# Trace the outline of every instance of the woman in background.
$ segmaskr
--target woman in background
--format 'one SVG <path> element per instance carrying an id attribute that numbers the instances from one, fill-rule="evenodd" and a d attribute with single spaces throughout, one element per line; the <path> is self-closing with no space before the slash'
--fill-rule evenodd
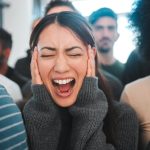
<path id="1" fill-rule="evenodd" d="M 144 150 L 147 146 L 150 141 L 150 75 L 149 75 L 128 84 L 125 87 L 121 97 L 121 101 L 131 106 L 135 111 L 139 120 L 140 130 L 140 149 Z M 135 36 L 137 43 L 138 54 L 140 55 L 142 61 L 141 62 L 140 59 L 136 59 L 139 61 L 135 61 L 135 63 L 139 64 L 143 64 L 143 66 L 129 66 L 132 68 L 132 74 L 140 72 L 141 73 L 144 69 L 148 71 L 146 74 L 150 73 L 150 22 L 150 1 L 148 0 L 139 0 L 134 3 L 132 11 L 130 15 L 130 24 L 135 34 Z M 134 72 L 133 68 L 137 70 L 139 72 Z M 131 70 L 130 68 L 127 68 L 127 70 Z M 143 61 L 144 63 L 140 63 Z"/>

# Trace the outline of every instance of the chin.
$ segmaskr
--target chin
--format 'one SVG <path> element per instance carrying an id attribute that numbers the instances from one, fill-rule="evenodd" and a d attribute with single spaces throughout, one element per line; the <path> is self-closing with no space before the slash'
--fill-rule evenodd
<path id="1" fill-rule="evenodd" d="M 54 102 L 60 107 L 66 108 L 71 106 L 77 101 L 74 101 L 76 100 L 72 101 L 66 99 L 62 99 L 64 100 L 55 100 Z"/>

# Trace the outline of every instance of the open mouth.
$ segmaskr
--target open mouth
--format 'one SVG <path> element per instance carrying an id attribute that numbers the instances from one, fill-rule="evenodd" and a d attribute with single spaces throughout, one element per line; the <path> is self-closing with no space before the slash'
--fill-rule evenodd
<path id="1" fill-rule="evenodd" d="M 66 97 L 71 95 L 73 88 L 75 85 L 75 79 L 73 78 L 69 78 L 67 79 L 63 79 L 59 80 L 61 79 L 58 80 L 54 79 L 56 80 L 52 80 L 52 83 L 56 90 L 57 95 L 61 96 L 62 97 Z"/>

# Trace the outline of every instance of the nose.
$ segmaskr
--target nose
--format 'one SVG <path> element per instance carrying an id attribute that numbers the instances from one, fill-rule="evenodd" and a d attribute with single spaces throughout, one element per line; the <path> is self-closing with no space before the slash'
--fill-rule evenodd
<path id="1" fill-rule="evenodd" d="M 56 58 L 54 67 L 54 71 L 58 73 L 65 73 L 69 71 L 69 66 L 65 57 L 61 55 L 60 56 Z"/>
<path id="2" fill-rule="evenodd" d="M 108 37 L 109 37 L 110 33 L 110 30 L 109 32 L 108 28 L 105 27 L 103 30 L 103 36 Z"/>

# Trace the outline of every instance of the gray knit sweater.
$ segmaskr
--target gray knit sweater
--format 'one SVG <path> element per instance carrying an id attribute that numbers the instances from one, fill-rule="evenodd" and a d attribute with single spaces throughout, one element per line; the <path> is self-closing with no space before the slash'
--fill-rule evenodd
<path id="1" fill-rule="evenodd" d="M 137 147 L 138 129 L 137 121 L 135 115 L 130 111 L 126 114 L 128 114 L 126 119 L 125 113 L 119 113 L 114 122 L 113 118 L 110 131 L 112 138 L 115 138 L 113 143 L 110 142 L 108 145 L 107 140 L 103 130 L 104 120 L 106 116 L 108 110 L 108 106 L 107 101 L 102 91 L 98 87 L 98 79 L 89 77 L 84 80 L 84 81 L 76 102 L 73 106 L 63 109 L 54 104 L 52 99 L 43 85 L 35 85 L 32 87 L 33 91 L 33 98 L 26 104 L 23 112 L 27 131 L 29 139 L 30 148 L 34 150 L 115 150 L 113 149 L 122 150 L 136 150 Z M 123 132 L 117 132 L 116 125 L 119 130 L 123 130 Z M 129 143 L 124 142 L 129 140 L 134 141 Z M 117 126 L 116 121 L 118 122 L 119 127 Z M 120 141 L 120 137 L 121 139 L 126 141 Z M 122 137 L 128 138 L 127 140 Z M 123 133 L 123 135 L 119 135 Z"/>

